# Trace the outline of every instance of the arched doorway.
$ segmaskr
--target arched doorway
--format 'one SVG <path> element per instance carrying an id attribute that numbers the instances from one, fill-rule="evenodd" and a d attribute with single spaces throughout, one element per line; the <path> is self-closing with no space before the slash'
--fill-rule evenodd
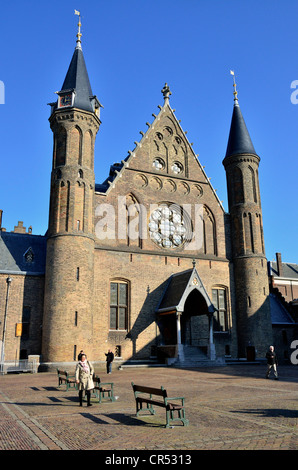
<path id="1" fill-rule="evenodd" d="M 181 316 L 181 343 L 185 345 L 198 345 L 200 340 L 208 340 L 209 336 L 208 309 L 206 301 L 201 292 L 194 288 L 189 294 L 185 302 L 183 312 Z"/>

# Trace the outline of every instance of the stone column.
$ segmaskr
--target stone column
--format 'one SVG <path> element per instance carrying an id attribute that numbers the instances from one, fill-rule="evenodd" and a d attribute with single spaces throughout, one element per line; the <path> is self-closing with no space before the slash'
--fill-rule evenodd
<path id="1" fill-rule="evenodd" d="M 177 335 L 177 340 L 178 356 L 178 360 L 182 361 L 183 363 L 184 359 L 184 356 L 183 345 L 181 342 L 181 325 L 180 318 L 182 314 L 182 312 L 177 311 L 176 316 Z"/>
<path id="2" fill-rule="evenodd" d="M 215 347 L 213 339 L 213 313 L 209 313 L 208 315 L 209 321 L 209 339 L 208 352 L 208 356 L 210 360 L 215 360 L 216 358 L 216 354 Z"/>

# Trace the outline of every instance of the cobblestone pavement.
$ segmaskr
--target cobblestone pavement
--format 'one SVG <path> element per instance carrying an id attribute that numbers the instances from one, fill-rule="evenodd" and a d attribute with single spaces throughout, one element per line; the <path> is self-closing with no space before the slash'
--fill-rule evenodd
<path id="1" fill-rule="evenodd" d="M 272 379 L 265 380 L 265 366 L 255 364 L 185 370 L 181 369 L 157 367 L 145 368 L 126 368 L 121 371 L 115 369 L 110 376 L 100 370 L 102 381 L 114 381 L 115 395 L 119 397 L 115 402 L 105 402 L 100 404 L 92 397 L 92 407 L 78 406 L 78 392 L 73 389 L 66 391 L 64 385 L 58 389 L 57 373 L 19 374 L 8 374 L 0 377 L 0 450 L 101 450 L 117 452 L 147 450 L 155 453 L 159 451 L 230 450 L 298 450 L 298 366 L 279 366 L 279 382 Z M 172 428 L 165 428 L 165 409 L 156 408 L 156 415 L 136 416 L 131 381 L 156 387 L 165 386 L 170 396 L 186 396 L 186 416 L 189 420 L 189 427 L 178 424 Z"/>

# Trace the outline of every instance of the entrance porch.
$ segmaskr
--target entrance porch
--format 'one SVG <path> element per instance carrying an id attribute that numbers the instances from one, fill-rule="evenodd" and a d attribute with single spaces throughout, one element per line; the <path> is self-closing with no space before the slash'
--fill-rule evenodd
<path id="1" fill-rule="evenodd" d="M 217 363 L 215 347 L 213 337 L 213 315 L 215 308 L 211 301 L 196 269 L 194 265 L 193 269 L 188 270 L 177 274 L 173 274 L 170 279 L 157 310 L 157 322 L 161 331 L 162 343 L 158 348 L 159 355 L 163 356 L 168 364 L 188 366 L 196 364 L 213 364 Z"/>

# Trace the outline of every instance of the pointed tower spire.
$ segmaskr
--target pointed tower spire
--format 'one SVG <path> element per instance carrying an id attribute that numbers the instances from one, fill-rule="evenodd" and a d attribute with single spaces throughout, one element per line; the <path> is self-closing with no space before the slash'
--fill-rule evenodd
<path id="1" fill-rule="evenodd" d="M 76 47 L 61 90 L 58 94 L 58 101 L 52 104 L 52 112 L 49 120 L 54 136 L 51 181 L 49 220 L 47 235 L 47 248 L 44 303 L 43 334 L 42 350 L 44 359 L 49 361 L 73 360 L 76 355 L 76 345 L 87 349 L 92 358 L 91 345 L 88 343 L 92 337 L 93 318 L 94 252 L 95 241 L 94 226 L 95 191 L 94 156 L 95 139 L 101 123 L 98 112 L 99 104 L 95 96 L 93 96 L 81 47 L 80 20 Z M 81 336 L 77 329 L 70 328 L 68 323 L 74 311 L 84 319 L 84 331 Z M 68 332 L 62 342 L 58 331 Z M 57 250 L 61 250 L 59 254 L 59 262 L 56 256 Z M 67 258 L 69 251 L 72 255 L 71 260 Z M 67 288 L 67 279 L 70 283 Z M 69 290 L 69 295 L 64 295 Z"/>
<path id="2" fill-rule="evenodd" d="M 233 75 L 234 99 L 234 106 L 231 124 L 229 138 L 226 153 L 226 157 L 239 154 L 252 154 L 257 155 L 253 145 L 248 131 L 243 117 L 241 112 L 238 100 L 238 93 L 236 87 L 235 76 L 234 71 L 230 71 L 231 75 Z"/>
<path id="3" fill-rule="evenodd" d="M 53 113 L 58 108 L 74 107 L 78 109 L 95 113 L 99 118 L 99 108 L 102 107 L 96 96 L 93 95 L 85 62 L 81 45 L 81 18 L 80 13 L 75 9 L 75 14 L 79 16 L 78 29 L 76 45 L 68 70 L 61 89 L 58 93 L 58 99 L 57 103 L 51 103 Z"/>
<path id="4" fill-rule="evenodd" d="M 231 126 L 226 155 L 223 162 L 226 172 L 231 233 L 232 260 L 235 280 L 235 312 L 238 335 L 238 357 L 246 357 L 248 345 L 254 347 L 258 357 L 263 357 L 266 352 L 266 346 L 272 339 L 267 264 L 265 252 L 261 203 L 259 185 L 259 166 L 260 158 L 256 153 L 248 132 L 239 106 L 235 80 L 234 83 L 234 106 Z"/>

